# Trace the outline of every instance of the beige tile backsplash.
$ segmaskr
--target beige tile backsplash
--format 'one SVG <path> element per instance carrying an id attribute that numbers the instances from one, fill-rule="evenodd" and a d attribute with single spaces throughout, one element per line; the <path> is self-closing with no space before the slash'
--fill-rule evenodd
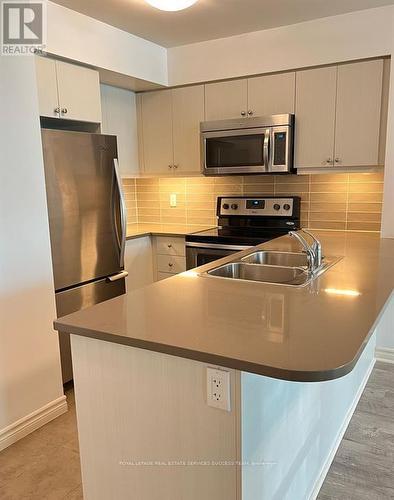
<path id="1" fill-rule="evenodd" d="M 352 230 L 380 231 L 381 224 L 383 181 L 383 173 L 360 174 L 356 173 L 344 174 L 316 174 L 297 176 L 252 176 L 212 177 L 164 178 L 149 178 L 125 179 L 124 184 L 128 213 L 128 223 L 155 223 L 199 225 L 216 225 L 216 198 L 220 195 L 235 195 L 239 194 L 256 195 L 300 195 L 302 200 L 302 226 L 312 229 Z M 177 207 L 170 208 L 170 196 L 174 192 L 177 196 Z"/>

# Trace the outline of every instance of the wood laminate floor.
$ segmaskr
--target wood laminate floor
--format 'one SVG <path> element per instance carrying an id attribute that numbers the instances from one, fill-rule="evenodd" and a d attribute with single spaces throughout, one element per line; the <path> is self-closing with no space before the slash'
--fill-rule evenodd
<path id="1" fill-rule="evenodd" d="M 378 362 L 375 367 L 320 492 L 317 500 L 394 500 L 394 365 Z M 72 389 L 66 392 L 70 409 L 68 413 L 56 419 L 0 453 L 0 500 L 83 500 L 82 492 L 78 443 L 76 424 L 74 395 Z"/>

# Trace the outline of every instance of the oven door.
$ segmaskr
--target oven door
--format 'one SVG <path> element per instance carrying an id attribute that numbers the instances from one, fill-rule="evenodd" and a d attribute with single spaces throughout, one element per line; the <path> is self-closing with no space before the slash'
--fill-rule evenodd
<path id="1" fill-rule="evenodd" d="M 206 175 L 261 173 L 268 173 L 270 166 L 270 152 L 271 132 L 271 128 L 253 128 L 249 129 L 243 129 L 220 131 L 210 131 L 201 133 L 202 162 L 203 172 Z"/>
<path id="2" fill-rule="evenodd" d="M 186 268 L 189 270 L 209 263 L 235 253 L 253 247 L 238 245 L 225 245 L 206 243 L 202 243 L 186 242 Z"/>

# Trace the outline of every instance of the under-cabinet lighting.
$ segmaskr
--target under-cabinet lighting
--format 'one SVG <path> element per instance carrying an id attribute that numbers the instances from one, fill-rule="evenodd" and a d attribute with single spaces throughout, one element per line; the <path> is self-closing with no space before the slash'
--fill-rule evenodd
<path id="1" fill-rule="evenodd" d="M 361 295 L 361 292 L 357 291 L 358 290 L 344 289 L 328 288 L 324 290 L 325 292 L 330 294 L 343 296 L 356 297 Z"/>
<path id="2" fill-rule="evenodd" d="M 149 4 L 154 7 L 161 10 L 168 11 L 177 11 L 185 9 L 190 7 L 199 0 L 144 0 Z"/>

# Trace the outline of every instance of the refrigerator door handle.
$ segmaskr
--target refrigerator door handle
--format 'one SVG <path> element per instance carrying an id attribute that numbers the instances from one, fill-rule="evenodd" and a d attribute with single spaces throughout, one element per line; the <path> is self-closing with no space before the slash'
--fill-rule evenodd
<path id="1" fill-rule="evenodd" d="M 115 176 L 119 194 L 120 206 L 120 220 L 121 224 L 120 247 L 120 267 L 124 269 L 124 258 L 126 241 L 127 219 L 127 213 L 125 199 L 119 169 L 118 158 L 113 159 L 114 164 Z"/>
<path id="2" fill-rule="evenodd" d="M 127 277 L 128 276 L 128 272 L 127 271 L 123 271 L 119 273 L 108 277 L 105 279 L 109 282 L 114 282 Z"/>

